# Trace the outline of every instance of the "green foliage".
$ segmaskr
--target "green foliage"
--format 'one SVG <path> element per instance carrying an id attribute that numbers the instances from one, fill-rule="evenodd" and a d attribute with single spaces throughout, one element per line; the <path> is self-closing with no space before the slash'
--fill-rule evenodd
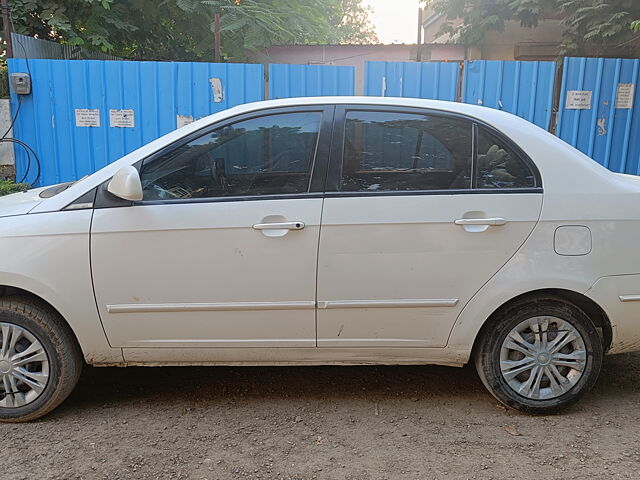
<path id="1" fill-rule="evenodd" d="M 563 37 L 563 46 L 565 51 L 582 54 L 585 50 L 584 46 L 588 46 L 598 54 L 606 54 L 608 49 L 625 46 L 634 37 L 629 27 L 633 20 L 640 15 L 640 2 L 633 0 L 560 0 L 560 8 L 566 15 L 564 22 L 566 28 Z"/>
<path id="2" fill-rule="evenodd" d="M 273 44 L 304 43 L 326 40 L 330 34 L 330 30 L 325 9 L 321 0 L 242 0 L 238 6 L 234 1 L 220 0 L 199 0 L 201 5 L 221 14 L 221 26 L 223 49 L 226 55 L 235 58 L 241 58 L 244 54 L 244 50 L 255 51 Z"/>
<path id="3" fill-rule="evenodd" d="M 377 38 L 368 18 L 370 10 L 362 5 L 362 0 L 178 0 L 177 7 L 188 14 L 211 19 L 215 13 L 220 14 L 222 50 L 227 58 L 238 60 L 244 59 L 248 51 L 255 52 L 275 44 L 353 43 L 366 43 L 377 42 Z"/>
<path id="4" fill-rule="evenodd" d="M 126 32 L 133 32 L 138 28 L 130 22 L 129 14 L 130 8 L 124 6 L 125 2 L 119 2 L 115 4 L 117 0 L 12 0 L 10 5 L 15 32 L 74 45 L 81 45 L 102 50 L 106 52 L 114 50 L 114 44 L 111 38 L 114 31 L 121 35 Z"/>
<path id="5" fill-rule="evenodd" d="M 12 17 L 16 32 L 63 43 L 97 49 L 127 58 L 169 60 L 212 60 L 214 47 L 213 18 L 215 12 L 221 14 L 222 50 L 228 60 L 245 60 L 248 51 L 256 51 L 274 44 L 309 43 L 365 43 L 378 41 L 368 19 L 369 10 L 358 0 L 11 0 Z"/>
<path id="6" fill-rule="evenodd" d="M 9 88 L 8 69 L 6 64 L 0 64 L 0 98 L 4 99 L 5 98 L 9 98 L 9 94 L 10 92 Z"/>
<path id="7" fill-rule="evenodd" d="M 329 38 L 329 43 L 364 44 L 374 44 L 379 42 L 377 35 L 370 21 L 370 15 L 373 11 L 372 7 L 368 6 L 362 5 L 362 0 L 341 0 L 335 8 L 335 13 L 331 19 L 331 24 L 334 28 L 333 38 Z"/>
<path id="8" fill-rule="evenodd" d="M 83 46 L 90 49 L 96 49 L 116 55 L 140 59 L 169 59 L 196 60 L 203 56 L 205 52 L 197 49 L 197 43 L 209 30 L 209 20 L 189 15 L 176 6 L 176 1 L 133 0 L 12 0 L 11 9 L 13 24 L 16 32 L 65 44 Z"/>
<path id="9" fill-rule="evenodd" d="M 591 53 L 601 54 L 612 48 L 623 47 L 633 40 L 630 26 L 640 29 L 640 21 L 632 22 L 640 16 L 640 1 L 636 0 L 423 0 L 438 12 L 447 16 L 449 20 L 443 27 L 441 32 L 462 43 L 473 44 L 481 42 L 487 31 L 504 31 L 505 22 L 515 20 L 525 27 L 534 28 L 542 18 L 562 16 L 564 28 L 560 54 L 584 54 L 587 50 Z M 462 24 L 458 26 L 451 21 L 458 18 L 463 19 Z"/>
<path id="10" fill-rule="evenodd" d="M 15 183 L 9 180 L 0 179 L 0 197 L 14 193 L 23 192 L 29 189 L 31 185 L 24 183 Z"/>

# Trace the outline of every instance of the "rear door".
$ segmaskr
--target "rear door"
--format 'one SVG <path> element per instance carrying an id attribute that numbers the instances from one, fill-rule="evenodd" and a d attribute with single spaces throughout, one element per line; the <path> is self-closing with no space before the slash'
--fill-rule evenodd
<path id="1" fill-rule="evenodd" d="M 337 108 L 331 162 L 321 228 L 318 273 L 318 347 L 443 347 L 460 311 L 473 295 L 515 254 L 531 232 L 539 218 L 543 195 L 539 174 L 523 153 L 497 132 L 459 116 L 421 110 L 354 106 Z"/>

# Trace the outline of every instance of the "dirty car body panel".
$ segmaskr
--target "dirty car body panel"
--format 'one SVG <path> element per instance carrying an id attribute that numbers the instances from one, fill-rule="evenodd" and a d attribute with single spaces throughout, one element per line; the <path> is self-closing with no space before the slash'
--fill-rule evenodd
<path id="1" fill-rule="evenodd" d="M 25 292 L 46 301 L 72 329 L 87 362 L 94 365 L 297 364 L 466 364 L 486 323 L 509 302 L 542 292 L 574 300 L 583 312 L 600 316 L 595 321 L 605 351 L 616 353 L 640 350 L 640 257 L 636 253 L 640 231 L 640 179 L 610 172 L 556 137 L 513 115 L 477 106 L 428 100 L 361 97 L 320 97 L 249 103 L 202 119 L 162 137 L 46 199 L 38 189 L 0 198 L 0 285 L 4 290 Z M 132 165 L 141 178 L 142 197 L 132 201 L 112 196 L 107 185 L 117 172 Z"/>

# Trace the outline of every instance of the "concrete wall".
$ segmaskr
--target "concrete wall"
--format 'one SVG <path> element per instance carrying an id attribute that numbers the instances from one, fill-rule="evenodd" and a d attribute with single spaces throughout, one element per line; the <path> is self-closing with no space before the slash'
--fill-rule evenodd
<path id="1" fill-rule="evenodd" d="M 482 43 L 482 59 L 491 60 L 546 60 L 551 61 L 556 60 L 563 29 L 561 20 L 553 19 L 547 19 L 541 21 L 536 28 L 522 27 L 519 22 L 512 21 L 506 22 L 504 32 L 487 32 Z"/>
<path id="2" fill-rule="evenodd" d="M 547 18 L 540 21 L 536 28 L 522 27 L 518 21 L 507 21 L 503 32 L 487 32 L 482 42 L 473 49 L 467 50 L 467 59 L 474 60 L 478 59 L 495 60 L 546 60 L 553 61 L 557 57 L 558 49 L 561 39 L 563 26 L 560 18 Z M 447 19 L 429 8 L 425 8 L 423 15 L 423 34 L 425 43 L 447 43 L 451 40 L 448 35 L 439 35 L 440 29 Z M 461 26 L 462 19 L 456 19 L 452 21 L 454 27 Z"/>
<path id="3" fill-rule="evenodd" d="M 15 165 L 14 145 L 11 143 L 4 142 L 0 144 L 0 177 L 9 176 L 7 172 L 12 173 Z M 10 126 L 12 119 L 9 99 L 0 99 L 0 136 L 4 135 L 4 134 Z M 12 137 L 14 131 L 10 130 L 6 137 Z"/>

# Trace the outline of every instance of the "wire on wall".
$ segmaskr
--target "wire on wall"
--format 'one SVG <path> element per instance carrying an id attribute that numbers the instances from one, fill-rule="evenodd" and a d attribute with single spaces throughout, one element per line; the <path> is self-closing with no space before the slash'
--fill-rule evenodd
<path id="1" fill-rule="evenodd" d="M 18 95 L 18 105 L 8 128 L 0 138 L 0 143 L 10 143 L 19 145 L 25 150 L 27 157 L 27 166 L 21 179 L 16 182 L 18 183 L 22 183 L 26 181 L 32 167 L 32 154 L 37 168 L 36 178 L 32 182 L 28 182 L 32 185 L 37 184 L 40 179 L 41 173 L 41 165 L 39 157 L 33 148 L 26 143 L 13 137 L 8 137 L 14 126 L 20 113 L 23 99 L 22 95 Z M 28 74 L 30 78 L 32 77 L 31 72 L 28 55 L 26 50 L 21 40 L 17 38 L 17 42 L 20 46 L 23 52 Z M 13 19 L 10 10 L 9 14 L 12 30 L 15 30 L 13 23 Z"/>

